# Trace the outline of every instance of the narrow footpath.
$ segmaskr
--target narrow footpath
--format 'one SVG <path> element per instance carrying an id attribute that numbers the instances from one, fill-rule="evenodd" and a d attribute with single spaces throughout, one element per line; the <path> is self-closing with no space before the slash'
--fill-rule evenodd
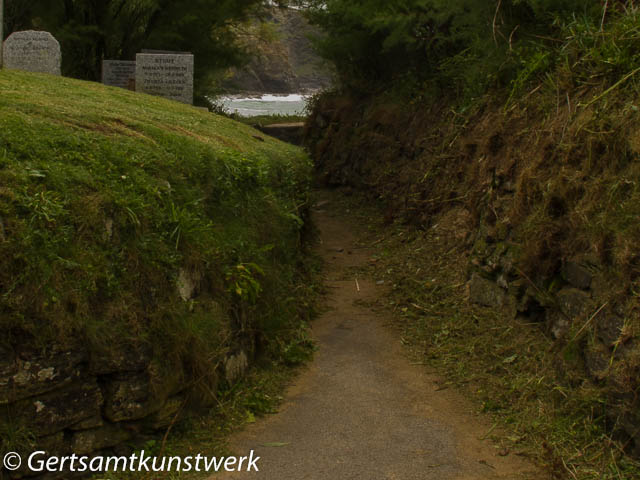
<path id="1" fill-rule="evenodd" d="M 315 323 L 313 331 L 318 347 L 314 360 L 295 380 L 287 392 L 279 413 L 260 420 L 232 438 L 231 447 L 237 455 L 246 455 L 253 449 L 259 457 L 260 472 L 216 475 L 212 479 L 317 480 L 361 479 L 366 480 L 475 480 L 486 479 L 535 480 L 547 478 L 523 459 L 515 455 L 500 456 L 497 448 L 483 439 L 492 426 L 476 415 L 462 397 L 451 389 L 440 390 L 438 376 L 409 360 L 396 332 L 390 329 L 388 315 L 364 305 L 384 293 L 384 288 L 371 279 L 355 278 L 351 268 L 366 264 L 373 253 L 357 245 L 357 225 L 343 212 L 334 211 L 330 192 L 323 192 L 313 215 L 321 233 L 318 248 L 326 263 L 325 276 L 328 289 L 328 309 Z"/>

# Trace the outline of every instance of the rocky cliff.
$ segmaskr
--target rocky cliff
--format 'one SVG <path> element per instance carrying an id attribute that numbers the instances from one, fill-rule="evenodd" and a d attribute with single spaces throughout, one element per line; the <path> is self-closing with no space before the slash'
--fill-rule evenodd
<path id="1" fill-rule="evenodd" d="M 244 68 L 231 70 L 223 83 L 223 87 L 232 92 L 277 93 L 298 93 L 319 90 L 330 86 L 332 76 L 330 67 L 314 52 L 310 36 L 318 33 L 307 21 L 299 11 L 290 9 L 274 8 L 263 22 L 252 25 L 243 40 L 253 57 L 249 64 Z"/>

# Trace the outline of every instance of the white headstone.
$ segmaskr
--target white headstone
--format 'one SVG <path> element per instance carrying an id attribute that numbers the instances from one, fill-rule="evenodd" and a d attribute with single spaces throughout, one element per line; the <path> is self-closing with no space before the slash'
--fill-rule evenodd
<path id="1" fill-rule="evenodd" d="M 47 73 L 55 75 L 61 75 L 61 54 L 59 42 L 49 32 L 41 31 L 21 31 L 12 33 L 5 41 L 3 47 L 3 60 L 4 68 L 34 72 Z"/>
<path id="2" fill-rule="evenodd" d="M 129 88 L 131 81 L 135 79 L 136 73 L 136 61 L 104 60 L 102 63 L 102 83 L 106 85 L 124 88 Z"/>
<path id="3" fill-rule="evenodd" d="M 136 55 L 136 91 L 158 96 L 188 104 L 193 104 L 193 80 L 194 58 L 193 54 L 149 54 L 141 53 Z"/>

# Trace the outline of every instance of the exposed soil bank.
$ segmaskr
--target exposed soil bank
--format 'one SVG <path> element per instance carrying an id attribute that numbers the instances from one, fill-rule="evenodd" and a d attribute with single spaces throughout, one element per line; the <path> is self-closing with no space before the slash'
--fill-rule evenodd
<path id="1" fill-rule="evenodd" d="M 325 279 L 328 290 L 328 310 L 314 322 L 314 336 L 318 344 L 318 352 L 312 365 L 298 377 L 290 388 L 280 412 L 251 426 L 232 440 L 235 452 L 241 456 L 254 449 L 261 458 L 259 474 L 243 474 L 263 479 L 372 479 L 538 479 L 543 477 L 534 467 L 516 455 L 500 456 L 500 451 L 488 442 L 481 440 L 492 427 L 473 414 L 470 406 L 456 393 L 443 387 L 443 379 L 408 360 L 396 333 L 388 329 L 393 320 L 387 313 L 369 305 L 386 294 L 385 287 L 356 272 L 371 259 L 372 249 L 360 241 L 362 227 L 332 201 L 330 193 L 324 192 L 314 215 L 321 232 L 318 248 L 326 263 Z M 240 474 L 212 478 L 244 478 Z"/>

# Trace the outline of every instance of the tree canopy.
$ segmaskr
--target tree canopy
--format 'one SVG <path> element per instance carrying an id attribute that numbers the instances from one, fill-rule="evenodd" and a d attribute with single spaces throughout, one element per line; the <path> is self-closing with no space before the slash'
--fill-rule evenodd
<path id="1" fill-rule="evenodd" d="M 511 82 L 520 58 L 532 40 L 540 41 L 545 38 L 552 42 L 563 24 L 572 19 L 579 18 L 594 22 L 599 21 L 603 13 L 603 1 L 598 0 L 316 0 L 311 0 L 309 14 L 312 22 L 320 26 L 328 34 L 317 42 L 320 52 L 335 63 L 343 86 L 359 89 L 384 88 L 391 84 L 426 84 L 467 89 L 481 88 L 489 82 Z M 623 5 L 625 0 L 613 0 L 607 3 L 612 8 Z"/>

